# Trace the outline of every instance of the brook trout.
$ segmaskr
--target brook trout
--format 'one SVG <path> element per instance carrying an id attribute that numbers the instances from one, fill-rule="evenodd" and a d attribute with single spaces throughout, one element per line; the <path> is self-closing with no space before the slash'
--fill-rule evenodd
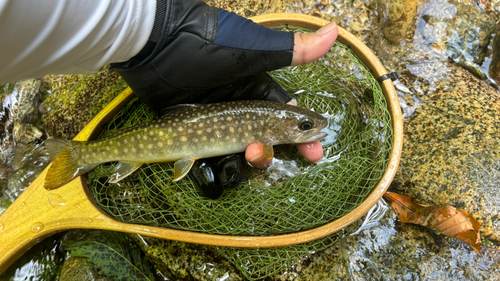
<path id="1" fill-rule="evenodd" d="M 60 187 L 74 178 L 91 170 L 102 163 L 116 161 L 120 162 L 112 172 L 109 182 L 116 183 L 129 175 L 144 164 L 159 162 L 174 162 L 174 182 L 182 179 L 190 170 L 194 162 L 198 159 L 242 152 L 252 143 L 260 142 L 264 144 L 264 155 L 269 159 L 273 157 L 273 145 L 310 142 L 324 138 L 327 134 L 320 131 L 327 126 L 327 121 L 322 115 L 304 108 L 269 101 L 234 101 L 215 104 L 191 105 L 182 105 L 176 106 L 160 119 L 122 130 L 107 138 L 95 141 L 71 141 L 52 139 L 47 139 L 45 143 L 51 156 L 55 156 L 46 176 L 44 187 L 49 190 Z"/>

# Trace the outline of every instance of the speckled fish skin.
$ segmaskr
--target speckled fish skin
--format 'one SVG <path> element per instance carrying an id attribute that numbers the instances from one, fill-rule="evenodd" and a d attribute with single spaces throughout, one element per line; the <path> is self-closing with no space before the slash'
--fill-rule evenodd
<path id="1" fill-rule="evenodd" d="M 177 106 L 172 112 L 157 120 L 141 125 L 125 129 L 111 137 L 97 141 L 73 143 L 65 146 L 70 148 L 73 167 L 78 167 L 79 172 L 85 172 L 102 163 L 114 161 L 118 161 L 128 164 L 120 171 L 113 171 L 119 174 L 114 182 L 120 180 L 144 163 L 167 162 L 178 161 L 175 165 L 182 169 L 176 177 L 176 181 L 181 178 L 189 171 L 193 162 L 197 159 L 242 152 L 252 143 L 260 142 L 272 150 L 272 145 L 309 142 L 323 138 L 327 134 L 320 132 L 327 125 L 327 121 L 322 115 L 304 108 L 279 103 L 263 101 L 235 101 L 215 104 Z M 62 149 L 51 149 L 59 151 Z"/>

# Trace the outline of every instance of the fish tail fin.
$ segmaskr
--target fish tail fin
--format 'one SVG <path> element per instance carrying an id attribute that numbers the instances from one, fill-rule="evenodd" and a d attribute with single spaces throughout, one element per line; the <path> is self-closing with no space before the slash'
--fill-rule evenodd
<path id="1" fill-rule="evenodd" d="M 52 139 L 47 139 L 45 143 L 50 155 L 53 159 L 45 178 L 44 187 L 45 189 L 50 190 L 55 189 L 67 183 L 77 176 L 91 170 L 86 167 L 78 166 L 73 156 L 73 151 L 81 147 L 83 142 L 72 141 Z"/>

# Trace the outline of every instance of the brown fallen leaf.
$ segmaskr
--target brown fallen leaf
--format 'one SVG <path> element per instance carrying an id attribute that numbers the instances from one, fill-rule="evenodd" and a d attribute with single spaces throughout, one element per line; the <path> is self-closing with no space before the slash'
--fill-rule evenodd
<path id="1" fill-rule="evenodd" d="M 387 191 L 384 197 L 391 201 L 391 205 L 396 213 L 401 222 L 418 224 L 430 228 L 450 237 L 456 238 L 470 245 L 478 254 L 481 249 L 481 242 L 479 230 L 481 225 L 468 213 L 450 206 L 443 208 L 435 206 L 423 205 L 412 201 L 409 197 Z"/>

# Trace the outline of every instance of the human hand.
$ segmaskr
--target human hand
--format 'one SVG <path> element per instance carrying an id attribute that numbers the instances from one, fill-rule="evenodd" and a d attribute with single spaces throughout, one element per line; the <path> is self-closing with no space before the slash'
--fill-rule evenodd
<path id="1" fill-rule="evenodd" d="M 208 103 L 242 99 L 261 99 L 287 103 L 292 98 L 269 76 L 264 72 L 287 66 L 301 65 L 318 59 L 328 51 L 336 39 L 338 32 L 335 23 L 329 24 L 312 34 L 295 34 L 268 29 L 229 12 L 207 6 L 203 1 L 166 0 L 165 20 L 161 26 L 162 34 L 157 41 L 126 63 L 112 65 L 125 79 L 137 96 L 160 114 L 169 106 L 185 103 Z M 270 164 L 271 159 L 264 159 L 262 144 L 252 144 L 246 150 L 246 160 L 253 166 L 263 168 Z M 296 145 L 300 151 L 309 161 L 318 161 L 324 155 L 321 145 L 317 142 Z"/>

